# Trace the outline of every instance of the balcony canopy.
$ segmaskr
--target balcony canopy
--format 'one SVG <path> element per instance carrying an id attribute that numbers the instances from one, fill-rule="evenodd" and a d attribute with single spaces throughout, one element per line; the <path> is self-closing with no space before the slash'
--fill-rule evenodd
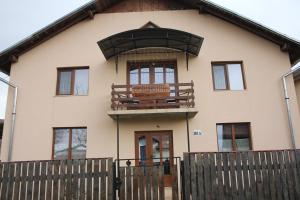
<path id="1" fill-rule="evenodd" d="M 196 56 L 198 56 L 203 40 L 203 38 L 199 36 L 189 33 L 182 31 L 172 29 L 160 28 L 143 28 L 139 29 L 136 29 L 123 32 L 110 36 L 97 42 L 102 52 L 107 60 L 110 58 L 129 51 L 137 49 L 148 48 L 165 48 L 172 49 L 184 52 Z"/>

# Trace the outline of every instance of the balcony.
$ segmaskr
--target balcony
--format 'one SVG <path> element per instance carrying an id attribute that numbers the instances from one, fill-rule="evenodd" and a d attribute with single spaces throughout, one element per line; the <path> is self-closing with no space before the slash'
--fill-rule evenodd
<path id="1" fill-rule="evenodd" d="M 108 111 L 108 115 L 115 119 L 118 116 L 122 118 L 165 116 L 183 117 L 187 115 L 192 118 L 198 112 L 195 108 L 194 84 L 192 80 L 191 82 L 187 83 L 163 84 L 151 84 L 129 85 L 112 85 L 111 100 L 111 106 L 112 110 Z"/>

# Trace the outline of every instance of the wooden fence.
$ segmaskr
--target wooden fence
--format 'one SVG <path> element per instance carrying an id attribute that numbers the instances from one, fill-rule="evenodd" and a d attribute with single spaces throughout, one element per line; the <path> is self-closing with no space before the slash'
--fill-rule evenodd
<path id="1" fill-rule="evenodd" d="M 300 199 L 300 150 L 286 150 L 282 151 L 241 152 L 221 153 L 198 153 L 184 154 L 184 178 L 185 182 L 184 193 L 185 200 L 218 199 Z"/>
<path id="2" fill-rule="evenodd" d="M 32 161 L 20 162 L 0 163 L 0 200 L 18 200 L 45 199 L 49 200 L 64 199 L 90 199 L 113 200 L 113 163 L 111 158 L 107 159 L 95 159 L 77 160 L 45 161 Z"/>
<path id="3" fill-rule="evenodd" d="M 163 200 L 167 197 L 167 199 L 178 200 L 180 196 L 178 192 L 178 179 L 177 166 L 174 165 L 170 167 L 170 174 L 172 177 L 172 187 L 171 185 L 172 190 L 171 194 L 165 195 L 164 178 L 164 166 L 150 166 L 144 167 L 136 166 L 120 167 L 120 177 L 121 181 L 120 190 L 120 194 L 119 199 L 122 200 Z"/>

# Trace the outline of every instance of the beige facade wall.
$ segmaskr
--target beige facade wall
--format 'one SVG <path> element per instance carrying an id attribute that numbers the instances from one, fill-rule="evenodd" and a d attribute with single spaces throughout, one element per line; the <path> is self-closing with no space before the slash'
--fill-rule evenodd
<path id="1" fill-rule="evenodd" d="M 78 24 L 31 50 L 19 58 L 19 62 L 12 66 L 11 79 L 20 88 L 19 93 L 15 134 L 13 146 L 13 160 L 51 159 L 53 127 L 87 126 L 87 157 L 116 157 L 116 123 L 106 114 L 110 107 L 111 83 L 126 84 L 126 58 L 120 59 L 119 72 L 116 73 L 114 60 L 106 61 L 96 43 L 97 41 L 113 34 L 132 29 L 138 28 L 151 21 L 161 27 L 170 28 L 186 31 L 204 37 L 204 42 L 198 57 L 191 58 L 188 72 L 185 63 L 184 56 L 170 55 L 178 58 L 178 76 L 179 82 L 188 82 L 193 80 L 195 84 L 196 107 L 199 111 L 197 115 L 190 120 L 191 151 L 217 151 L 217 144 L 216 123 L 231 122 L 250 122 L 251 126 L 253 149 L 258 150 L 281 149 L 292 147 L 289 132 L 281 80 L 281 76 L 290 69 L 290 65 L 288 55 L 280 51 L 280 47 L 240 28 L 210 15 L 199 15 L 197 10 L 183 10 L 181 11 L 165 11 L 99 14 L 92 20 L 87 20 Z M 173 130 L 174 150 L 174 155 L 179 156 L 187 150 L 186 129 L 185 119 L 171 119 L 162 118 L 154 119 L 124 120 L 120 122 L 120 153 L 123 158 L 134 158 L 134 131 L 161 130 Z M 246 91 L 213 91 L 211 64 L 212 61 L 243 61 L 247 86 Z M 89 96 L 71 96 L 65 97 L 55 96 L 57 72 L 56 68 L 69 66 L 89 66 Z M 11 106 L 8 102 L 2 149 L 1 160 L 7 160 L 8 141 L 11 113 Z M 291 97 L 295 98 L 294 82 L 289 80 Z M 191 131 L 200 129 L 204 134 L 200 136 L 193 136 Z M 293 118 L 299 122 L 299 113 L 294 112 Z M 300 130 L 299 123 L 295 123 L 297 135 Z M 293 102 L 293 109 L 299 110 L 297 105 Z M 13 101 L 11 94 L 7 102 Z"/>

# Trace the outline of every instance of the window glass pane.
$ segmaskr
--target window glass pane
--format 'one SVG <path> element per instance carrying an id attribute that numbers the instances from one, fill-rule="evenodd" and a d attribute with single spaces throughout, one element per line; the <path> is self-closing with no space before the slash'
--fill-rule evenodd
<path id="1" fill-rule="evenodd" d="M 167 67 L 166 70 L 166 83 L 175 83 L 175 72 L 174 68 L 170 67 Z"/>
<path id="2" fill-rule="evenodd" d="M 72 72 L 70 71 L 60 71 L 59 74 L 60 72 L 59 89 L 59 94 L 64 95 L 72 94 L 71 93 L 71 80 Z"/>
<path id="3" fill-rule="evenodd" d="M 240 64 L 228 64 L 228 73 L 230 88 L 232 90 L 244 90 L 244 85 L 243 80 L 242 69 Z"/>
<path id="4" fill-rule="evenodd" d="M 139 83 L 138 76 L 138 69 L 136 68 L 132 69 L 130 71 L 130 84 L 135 85 L 133 84 L 138 84 Z"/>
<path id="5" fill-rule="evenodd" d="M 150 71 L 148 67 L 144 67 L 142 68 L 141 69 L 141 84 L 149 84 L 150 82 L 150 75 L 149 71 Z"/>
<path id="6" fill-rule="evenodd" d="M 235 124 L 235 138 L 236 146 L 238 151 L 245 151 L 250 150 L 250 137 L 249 124 L 247 123 L 243 123 L 245 124 Z"/>
<path id="7" fill-rule="evenodd" d="M 85 128 L 76 129 L 78 128 L 74 129 L 72 129 L 72 159 L 84 159 L 86 156 L 86 149 L 87 133 L 87 129 Z"/>
<path id="8" fill-rule="evenodd" d="M 55 136 L 54 151 L 54 159 L 68 159 L 69 140 L 69 129 L 55 129 L 54 132 Z"/>
<path id="9" fill-rule="evenodd" d="M 213 66 L 214 81 L 215 89 L 226 89 L 226 84 L 225 71 L 225 67 L 221 65 L 215 65 L 217 66 Z"/>
<path id="10" fill-rule="evenodd" d="M 75 72 L 74 92 L 74 95 L 87 95 L 88 93 L 88 81 L 89 70 L 87 69 L 77 69 Z"/>
<path id="11" fill-rule="evenodd" d="M 170 145 L 170 139 L 169 135 L 163 135 L 162 138 L 162 153 L 164 168 L 164 174 L 170 174 L 170 147 L 169 149 Z"/>
<path id="12" fill-rule="evenodd" d="M 160 84 L 164 83 L 164 71 L 163 67 L 156 67 L 155 70 L 155 84 Z"/>
<path id="13" fill-rule="evenodd" d="M 217 129 L 218 141 L 219 151 L 232 151 L 232 134 L 231 125 L 223 124 L 225 125 L 217 125 Z"/>

